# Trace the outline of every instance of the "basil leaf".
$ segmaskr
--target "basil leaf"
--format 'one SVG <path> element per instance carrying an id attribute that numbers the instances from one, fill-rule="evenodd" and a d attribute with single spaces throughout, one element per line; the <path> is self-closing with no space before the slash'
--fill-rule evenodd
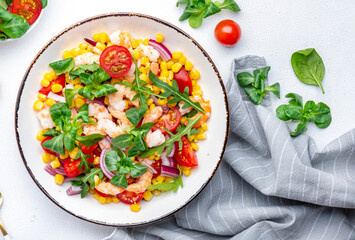
<path id="1" fill-rule="evenodd" d="M 111 139 L 113 145 L 118 148 L 121 149 L 129 147 L 132 143 L 133 142 L 133 138 L 132 134 L 122 134 L 116 137 Z"/>
<path id="2" fill-rule="evenodd" d="M 77 135 L 76 140 L 77 140 L 82 144 L 86 146 L 91 146 L 101 141 L 106 136 L 99 134 L 90 134 L 92 135 L 82 136 Z"/>
<path id="3" fill-rule="evenodd" d="M 55 72 L 56 75 L 58 76 L 64 73 L 69 72 L 74 68 L 75 64 L 74 58 L 68 58 L 66 59 L 54 62 L 49 64 L 50 68 L 51 66 Z"/>
<path id="4" fill-rule="evenodd" d="M 70 78 L 74 79 L 80 76 L 80 74 L 85 73 L 88 71 L 93 72 L 94 72 L 101 68 L 100 65 L 95 62 L 91 63 L 93 64 L 86 64 L 76 65 L 77 69 L 69 73 Z"/>
<path id="5" fill-rule="evenodd" d="M 81 73 L 80 76 L 80 81 L 86 85 L 92 84 L 94 80 L 94 75 L 89 73 L 83 72 L 85 73 Z"/>
<path id="6" fill-rule="evenodd" d="M 75 140 L 76 134 L 77 136 L 77 131 L 78 129 L 74 127 L 71 127 L 70 131 L 64 136 L 64 145 L 67 150 L 72 151 L 74 148 Z"/>
<path id="7" fill-rule="evenodd" d="M 139 122 L 140 122 L 147 110 L 147 108 L 143 107 L 135 107 L 137 108 L 132 108 L 127 110 L 125 113 L 126 116 L 130 122 L 137 126 Z"/>
<path id="8" fill-rule="evenodd" d="M 61 134 L 60 132 L 54 129 L 51 129 L 42 134 L 42 136 L 47 136 L 45 137 L 50 136 L 57 136 Z"/>
<path id="9" fill-rule="evenodd" d="M 324 93 L 324 90 L 321 84 L 325 73 L 325 67 L 323 61 L 314 48 L 310 48 L 298 51 L 292 54 L 291 61 L 292 67 L 297 78 L 302 82 L 306 84 L 320 86 L 322 93 Z"/>
<path id="10" fill-rule="evenodd" d="M 133 168 L 131 169 L 130 174 L 133 178 L 136 178 L 146 173 L 148 169 L 144 166 L 140 164 L 134 164 Z"/>
<path id="11" fill-rule="evenodd" d="M 247 86 L 254 83 L 255 81 L 255 77 L 249 73 L 247 72 L 240 72 L 242 73 L 238 73 L 237 77 L 238 83 L 239 81 L 240 86 L 244 87 L 248 87 Z"/>
<path id="12" fill-rule="evenodd" d="M 52 151 L 63 155 L 65 154 L 65 150 L 63 145 L 64 135 L 62 134 L 60 135 L 55 137 L 49 140 L 45 141 L 42 145 L 43 147 L 48 149 Z"/>
<path id="13" fill-rule="evenodd" d="M 119 187 L 126 188 L 127 188 L 128 184 L 127 182 L 126 175 L 124 174 L 119 173 L 114 176 L 113 177 L 111 180 L 111 184 L 112 184 Z"/>
<path id="14" fill-rule="evenodd" d="M 113 86 L 109 84 L 103 84 L 105 85 L 100 85 L 95 87 L 94 96 L 97 98 L 107 95 L 111 93 L 117 92 L 117 89 Z"/>
<path id="15" fill-rule="evenodd" d="M 22 17 L 18 15 L 10 13 L 11 14 L 11 18 L 9 20 L 10 15 L 9 16 L 7 10 L 2 7 L 0 7 L 0 14 L 2 17 L 3 21 L 0 22 L 0 31 L 1 31 L 9 37 L 12 38 L 19 38 L 23 36 L 28 30 L 30 26 L 28 22 Z M 8 20 L 4 20 L 3 18 L 8 19 Z"/>
<path id="16" fill-rule="evenodd" d="M 236 2 L 233 0 L 224 0 L 223 3 L 219 4 L 217 1 L 216 4 L 217 6 L 222 9 L 226 9 L 230 10 L 234 12 L 236 12 L 240 11 L 240 9 Z"/>
<path id="17" fill-rule="evenodd" d="M 66 125 L 70 122 L 71 118 L 71 111 L 68 106 L 64 103 L 56 103 L 50 107 L 50 114 L 54 123 L 59 126 L 62 131 L 66 131 L 65 126 Z"/>
<path id="18" fill-rule="evenodd" d="M 109 149 L 106 153 L 105 159 L 106 167 L 107 167 L 109 171 L 117 171 L 118 169 L 118 165 L 117 165 L 120 159 L 116 151 L 110 150 Z"/>
<path id="19" fill-rule="evenodd" d="M 47 0 L 41 0 L 42 4 L 42 9 L 44 9 L 47 5 Z"/>

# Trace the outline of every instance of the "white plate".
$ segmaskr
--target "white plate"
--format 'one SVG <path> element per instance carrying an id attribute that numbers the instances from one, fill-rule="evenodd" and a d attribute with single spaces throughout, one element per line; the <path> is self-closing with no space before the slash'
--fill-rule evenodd
<path id="1" fill-rule="evenodd" d="M 53 38 L 37 55 L 29 67 L 24 77 L 18 93 L 15 116 L 15 127 L 19 150 L 26 168 L 35 182 L 47 197 L 64 210 L 82 219 L 99 224 L 123 227 L 128 226 L 136 226 L 158 221 L 171 215 L 186 205 L 198 195 L 208 183 L 218 168 L 226 146 L 229 126 L 228 104 L 224 86 L 216 67 L 208 55 L 198 43 L 187 34 L 175 26 L 162 20 L 147 15 L 127 13 L 114 13 L 92 17 L 71 26 Z M 83 41 L 84 37 L 90 37 L 95 33 L 104 31 L 110 33 L 118 29 L 129 32 L 134 38 L 155 38 L 156 33 L 162 33 L 165 37 L 164 44 L 172 51 L 181 50 L 200 72 L 201 76 L 199 82 L 204 92 L 205 99 L 211 100 L 212 114 L 208 122 L 207 140 L 199 142 L 200 149 L 197 153 L 199 166 L 194 169 L 189 177 L 183 177 L 184 187 L 179 189 L 176 193 L 170 192 L 164 193 L 148 202 L 144 201 L 141 202 L 142 209 L 137 213 L 131 212 L 129 206 L 121 203 L 101 205 L 90 195 L 82 200 L 79 195 L 73 196 L 68 196 L 65 190 L 70 186 L 68 182 L 61 186 L 55 185 L 53 177 L 43 170 L 44 164 L 41 159 L 43 151 L 35 137 L 40 126 L 32 106 L 37 96 L 43 74 L 51 70 L 47 64 L 61 59 L 61 55 L 64 50 L 73 48 Z"/>

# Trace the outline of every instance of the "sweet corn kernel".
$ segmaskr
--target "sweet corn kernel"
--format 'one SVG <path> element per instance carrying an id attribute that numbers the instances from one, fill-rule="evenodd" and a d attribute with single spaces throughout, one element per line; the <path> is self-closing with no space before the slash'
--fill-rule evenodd
<path id="1" fill-rule="evenodd" d="M 118 203 L 119 201 L 120 200 L 116 197 L 112 197 L 112 201 L 115 203 Z"/>
<path id="2" fill-rule="evenodd" d="M 164 182 L 168 183 L 174 180 L 174 178 L 169 177 L 165 177 L 165 178 Z"/>
<path id="3" fill-rule="evenodd" d="M 44 101 L 48 98 L 47 97 L 45 94 L 40 93 L 38 95 L 38 99 L 42 101 Z"/>
<path id="4" fill-rule="evenodd" d="M 191 71 L 193 67 L 192 63 L 190 61 L 186 61 L 185 66 L 186 71 Z"/>
<path id="5" fill-rule="evenodd" d="M 180 122 L 181 124 L 185 124 L 186 120 L 187 122 L 187 117 L 182 116 Z"/>
<path id="6" fill-rule="evenodd" d="M 50 155 L 52 155 L 48 153 L 44 153 L 43 155 L 42 153 L 42 160 L 44 163 L 48 163 L 51 162 L 51 158 Z"/>
<path id="7" fill-rule="evenodd" d="M 156 86 L 153 86 L 153 92 L 160 92 L 160 88 Z"/>
<path id="8" fill-rule="evenodd" d="M 167 77 L 163 77 L 161 76 L 158 78 L 164 82 L 167 82 Z"/>
<path id="9" fill-rule="evenodd" d="M 60 167 L 61 165 L 58 158 L 56 156 L 55 160 L 50 163 L 53 169 Z"/>
<path id="10" fill-rule="evenodd" d="M 193 90 L 196 91 L 197 91 L 201 89 L 200 85 L 197 84 L 193 86 Z"/>
<path id="11" fill-rule="evenodd" d="M 94 195 L 96 192 L 94 189 L 89 188 L 89 193 Z"/>
<path id="12" fill-rule="evenodd" d="M 160 175 L 156 178 L 158 183 L 162 183 L 165 179 L 165 176 L 162 176 Z"/>
<path id="13" fill-rule="evenodd" d="M 202 90 L 198 90 L 196 91 L 192 91 L 192 95 L 197 96 L 202 95 Z"/>
<path id="14" fill-rule="evenodd" d="M 141 65 L 142 65 L 146 66 L 147 64 L 148 62 L 149 64 L 149 58 L 145 56 L 142 56 L 141 61 Z"/>
<path id="15" fill-rule="evenodd" d="M 150 160 L 154 160 L 155 159 L 155 155 L 151 155 L 148 157 Z"/>
<path id="16" fill-rule="evenodd" d="M 74 48 L 70 50 L 71 53 L 73 57 L 75 57 L 79 55 L 80 55 L 80 50 L 82 49 L 78 48 Z"/>
<path id="17" fill-rule="evenodd" d="M 41 80 L 41 85 L 44 87 L 48 87 L 50 85 L 50 81 L 44 78 Z"/>
<path id="18" fill-rule="evenodd" d="M 139 46 L 139 42 L 135 40 L 133 40 L 132 42 L 131 40 L 131 45 L 133 49 L 137 48 Z"/>
<path id="19" fill-rule="evenodd" d="M 57 93 L 61 91 L 62 91 L 63 88 L 61 84 L 53 84 L 51 88 L 52 92 Z"/>
<path id="20" fill-rule="evenodd" d="M 170 82 L 174 77 L 174 75 L 173 71 L 169 71 L 169 74 L 167 78 Z"/>
<path id="21" fill-rule="evenodd" d="M 100 195 L 96 193 L 95 192 L 94 197 L 96 200 L 99 200 Z"/>
<path id="22" fill-rule="evenodd" d="M 48 80 L 48 81 L 52 81 L 53 80 L 51 74 L 49 73 L 45 73 L 44 76 L 44 78 Z"/>
<path id="23" fill-rule="evenodd" d="M 106 204 L 110 204 L 112 202 L 112 198 L 111 197 L 107 197 L 106 200 Z"/>
<path id="24" fill-rule="evenodd" d="M 159 99 L 157 100 L 158 104 L 163 105 L 167 104 L 168 100 L 166 99 Z"/>
<path id="25" fill-rule="evenodd" d="M 100 196 L 98 199 L 98 200 L 101 204 L 105 204 L 106 202 L 106 197 Z"/>
<path id="26" fill-rule="evenodd" d="M 178 63 L 174 63 L 176 64 L 173 64 L 171 68 L 173 73 L 178 73 L 176 72 L 180 71 L 181 67 L 182 69 L 182 64 Z"/>
<path id="27" fill-rule="evenodd" d="M 143 40 L 141 39 L 137 39 L 139 40 L 136 40 L 138 44 L 138 46 L 142 44 L 143 44 Z"/>
<path id="28" fill-rule="evenodd" d="M 152 100 L 151 98 L 147 100 L 147 104 L 149 107 L 152 103 L 153 105 L 153 98 Z"/>
<path id="29" fill-rule="evenodd" d="M 205 132 L 208 128 L 208 127 L 206 123 L 203 123 L 201 126 L 201 127 Z"/>
<path id="30" fill-rule="evenodd" d="M 156 189 L 152 191 L 153 195 L 158 196 L 162 193 L 158 190 Z"/>
<path id="31" fill-rule="evenodd" d="M 37 134 L 36 135 L 36 139 L 39 141 L 43 141 L 46 137 L 45 138 L 42 134 L 44 133 L 44 130 L 38 130 Z"/>
<path id="32" fill-rule="evenodd" d="M 151 111 L 156 107 L 155 104 L 151 104 L 149 108 L 150 108 L 150 112 Z"/>
<path id="33" fill-rule="evenodd" d="M 100 42 L 99 41 L 96 45 L 96 49 L 97 48 L 102 51 L 104 51 L 106 49 L 106 45 Z"/>
<path id="34" fill-rule="evenodd" d="M 80 52 L 79 56 L 80 55 L 81 55 L 87 52 L 88 52 L 90 51 L 86 50 L 81 49 Z"/>
<path id="35" fill-rule="evenodd" d="M 206 134 L 202 133 L 198 133 L 200 134 L 197 134 L 196 138 L 199 140 L 203 140 L 207 138 Z"/>
<path id="36" fill-rule="evenodd" d="M 176 51 L 172 53 L 172 58 L 177 60 L 181 58 L 183 55 L 181 51 Z"/>
<path id="37" fill-rule="evenodd" d="M 178 103 L 171 103 L 173 104 L 168 104 L 168 107 L 171 108 L 175 107 L 177 104 Z"/>
<path id="38" fill-rule="evenodd" d="M 194 87 L 197 83 L 197 81 L 196 80 L 192 80 L 192 84 Z"/>
<path id="39" fill-rule="evenodd" d="M 64 180 L 64 176 L 60 174 L 56 174 L 55 177 L 55 183 L 58 185 L 62 185 L 62 184 Z"/>
<path id="40" fill-rule="evenodd" d="M 97 33 L 93 35 L 93 39 L 95 42 L 99 42 L 100 40 L 100 33 Z"/>
<path id="41" fill-rule="evenodd" d="M 88 48 L 88 44 L 86 43 L 81 43 L 79 46 L 80 49 L 83 50 L 87 50 Z"/>
<path id="42" fill-rule="evenodd" d="M 145 191 L 143 196 L 144 200 L 149 201 L 150 201 L 152 197 L 152 193 L 150 191 L 146 191 L 146 193 Z"/>
<path id="43" fill-rule="evenodd" d="M 143 44 L 147 46 L 148 44 L 149 46 L 149 39 L 145 39 L 143 42 Z"/>
<path id="44" fill-rule="evenodd" d="M 198 151 L 199 150 L 199 146 L 195 143 L 191 143 L 191 146 L 194 151 Z"/>
<path id="45" fill-rule="evenodd" d="M 73 57 L 71 53 L 69 52 L 71 51 L 65 50 L 62 55 L 63 59 L 65 59 Z"/>
<path id="46" fill-rule="evenodd" d="M 187 60 L 185 56 L 183 56 L 179 59 L 179 63 L 182 65 L 185 65 L 186 61 Z"/>
<path id="47" fill-rule="evenodd" d="M 110 42 L 109 36 L 105 33 L 103 32 L 101 33 L 100 34 L 99 40 L 100 39 L 99 41 L 102 43 Z"/>
<path id="48" fill-rule="evenodd" d="M 95 186 L 96 186 L 100 183 L 100 179 L 98 175 L 95 175 L 94 178 Z"/>
<path id="49" fill-rule="evenodd" d="M 100 161 L 100 157 L 95 157 L 93 163 L 94 165 L 98 165 Z"/>
<path id="50" fill-rule="evenodd" d="M 45 101 L 46 105 L 51 106 L 55 104 L 55 101 L 52 99 L 50 98 Z"/>
<path id="51" fill-rule="evenodd" d="M 167 71 L 168 69 L 168 65 L 166 61 L 161 61 L 160 63 L 160 67 L 161 71 Z"/>
<path id="52" fill-rule="evenodd" d="M 131 204 L 130 206 L 130 210 L 134 212 L 139 212 L 141 208 L 142 207 L 138 204 Z"/>
<path id="53" fill-rule="evenodd" d="M 147 72 L 144 66 L 140 66 L 142 67 L 139 67 L 139 71 L 146 74 Z"/>
<path id="54" fill-rule="evenodd" d="M 57 127 L 55 128 L 58 132 L 59 131 L 61 130 L 59 126 L 55 126 Z"/>
<path id="55" fill-rule="evenodd" d="M 80 84 L 75 84 L 74 87 L 74 89 L 82 88 L 84 86 Z"/>
<path id="56" fill-rule="evenodd" d="M 52 154 L 49 154 L 50 156 L 51 161 L 54 161 L 56 158 L 56 156 Z"/>
<path id="57" fill-rule="evenodd" d="M 113 46 L 114 44 L 110 42 L 108 44 L 107 42 L 107 47 Z"/>
<path id="58" fill-rule="evenodd" d="M 156 36 L 156 41 L 159 43 L 163 42 L 164 38 L 164 35 L 163 35 L 159 33 L 157 33 Z"/>
<path id="59" fill-rule="evenodd" d="M 131 52 L 134 57 L 136 60 L 139 59 L 141 54 L 140 51 L 136 50 L 132 50 Z"/>
<path id="60" fill-rule="evenodd" d="M 190 170 L 183 170 L 183 174 L 186 176 L 190 176 L 191 174 Z"/>
<path id="61" fill-rule="evenodd" d="M 69 157 L 69 154 L 67 150 L 66 150 L 64 155 L 60 154 L 60 158 L 63 159 L 65 159 Z"/>
<path id="62" fill-rule="evenodd" d="M 71 151 L 70 150 L 69 155 L 71 159 L 75 159 L 75 158 L 77 155 L 79 151 L 78 147 L 76 147 Z"/>
<path id="63" fill-rule="evenodd" d="M 167 62 L 167 68 L 170 69 L 171 69 L 171 68 L 174 63 L 174 62 L 175 61 L 171 60 Z"/>
<path id="64" fill-rule="evenodd" d="M 144 81 L 147 82 L 149 81 L 149 79 L 147 75 L 148 74 L 143 73 L 139 75 L 139 78 Z"/>
<path id="65" fill-rule="evenodd" d="M 165 70 L 162 70 L 160 73 L 160 77 L 163 77 L 168 78 L 169 74 L 169 71 Z"/>
<path id="66" fill-rule="evenodd" d="M 76 108 L 80 108 L 85 104 L 85 100 L 84 100 L 80 98 L 76 98 L 74 101 L 75 106 Z"/>
<path id="67" fill-rule="evenodd" d="M 38 100 L 34 102 L 33 107 L 34 110 L 38 111 L 42 110 L 42 109 L 44 106 L 43 102 L 39 100 Z"/>
<path id="68" fill-rule="evenodd" d="M 187 139 L 191 142 L 195 142 L 195 135 L 192 135 Z"/>
<path id="69" fill-rule="evenodd" d="M 192 70 L 190 72 L 190 78 L 193 80 L 198 80 L 200 78 L 200 74 L 198 70 L 194 68 L 192 68 Z"/>

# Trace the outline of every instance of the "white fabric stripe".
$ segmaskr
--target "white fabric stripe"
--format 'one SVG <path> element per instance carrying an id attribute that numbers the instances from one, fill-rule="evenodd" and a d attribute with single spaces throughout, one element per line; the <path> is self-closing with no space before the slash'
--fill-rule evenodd
<path id="1" fill-rule="evenodd" d="M 347 175 L 350 180 L 355 181 L 355 178 L 352 177 L 350 173 L 349 175 L 349 168 L 348 166 L 352 155 L 353 155 L 355 147 L 355 140 L 354 136 L 353 131 L 351 131 L 352 141 L 352 150 L 346 162 L 346 171 Z"/>
<path id="2" fill-rule="evenodd" d="M 231 233 L 232 235 L 234 232 L 229 226 L 224 218 L 222 213 L 220 209 L 220 198 L 223 193 L 221 190 L 217 201 L 217 209 L 224 223 Z M 223 183 L 222 174 L 219 174 L 220 178 L 221 185 L 220 183 L 221 189 L 223 189 Z"/>
<path id="3" fill-rule="evenodd" d="M 189 218 L 187 214 L 188 211 L 185 211 L 185 219 L 189 228 L 191 229 L 191 225 L 189 221 Z M 192 206 L 188 204 L 186 207 L 188 210 L 189 206 Z"/>
<path id="4" fill-rule="evenodd" d="M 315 202 L 318 203 L 318 199 L 319 187 L 321 180 L 320 182 L 321 176 L 321 172 L 319 171 L 317 171 L 318 175 L 318 180 L 316 190 L 316 198 Z"/>
<path id="5" fill-rule="evenodd" d="M 271 228 L 269 229 L 262 234 L 261 234 L 257 240 L 263 239 L 262 238 L 263 236 L 273 230 L 275 230 Z"/>
<path id="6" fill-rule="evenodd" d="M 308 238 L 307 236 L 307 240 L 309 240 L 309 238 L 313 233 L 314 228 L 317 222 L 319 217 L 320 217 L 322 213 L 325 209 L 326 208 L 322 208 L 322 209 L 319 213 L 315 221 L 314 222 L 310 232 L 309 233 Z"/>
<path id="7" fill-rule="evenodd" d="M 331 205 L 332 199 L 334 188 L 334 179 L 332 175 L 331 178 L 331 184 L 332 182 L 331 189 L 329 199 L 329 205 Z"/>
<path id="8" fill-rule="evenodd" d="M 345 186 L 345 190 L 343 204 L 344 209 L 346 206 L 347 194 L 348 190 L 348 186 L 347 181 L 344 181 Z"/>
<path id="9" fill-rule="evenodd" d="M 334 161 L 333 168 L 334 175 L 336 175 L 336 164 L 339 156 L 343 150 L 342 151 L 342 147 L 341 138 L 338 138 L 339 147 L 340 151 L 339 149 L 337 156 L 336 154 L 336 157 Z"/>
<path id="10" fill-rule="evenodd" d="M 305 169 L 303 181 L 303 189 L 302 194 L 301 201 L 304 201 L 304 197 L 306 184 L 306 178 L 308 169 L 309 168 L 305 166 Z"/>
<path id="11" fill-rule="evenodd" d="M 251 166 L 243 170 L 240 174 L 241 175 L 243 175 L 246 171 L 257 168 L 261 168 L 266 167 L 272 164 L 272 161 L 270 161 L 270 162 L 263 166 L 261 165 L 255 166 Z"/>
<path id="12" fill-rule="evenodd" d="M 263 179 L 267 178 L 274 175 L 274 174 L 272 171 L 269 175 L 260 177 L 254 179 L 251 183 L 252 184 L 257 181 Z"/>
<path id="13" fill-rule="evenodd" d="M 290 173 L 288 188 L 288 192 L 287 194 L 288 198 L 290 198 L 291 188 L 292 176 L 294 167 L 295 159 L 297 156 L 297 154 L 295 154 L 293 159 L 292 160 L 291 168 Z M 303 151 L 303 154 L 307 148 L 307 146 L 306 146 Z"/>
<path id="14" fill-rule="evenodd" d="M 321 240 L 322 240 L 326 233 L 327 233 L 329 226 L 329 225 L 332 221 L 333 217 L 334 217 L 335 209 L 333 209 L 332 212 L 331 216 L 327 224 L 326 228 L 325 228 L 323 233 L 320 239 Z"/>
<path id="15" fill-rule="evenodd" d="M 339 224 L 336 234 L 333 239 L 334 240 L 336 240 L 338 235 L 340 231 L 340 227 L 343 225 L 344 221 L 346 218 L 346 216 L 344 216 Z"/>
<path id="16" fill-rule="evenodd" d="M 293 236 L 294 233 L 298 232 L 298 230 L 302 225 L 302 229 L 303 229 L 305 224 L 312 215 L 312 214 L 314 211 L 313 209 L 312 213 L 309 213 L 307 218 L 305 218 L 307 219 L 303 221 L 302 224 L 298 225 L 294 231 L 293 231 L 283 239 L 289 239 L 290 236 Z M 303 216 L 305 216 L 306 212 L 306 207 L 304 206 L 302 206 L 304 210 Z"/>
<path id="17" fill-rule="evenodd" d="M 329 145 L 327 145 L 326 148 L 326 153 L 324 157 L 322 158 L 321 169 L 323 172 L 324 170 L 324 158 L 325 160 L 329 152 Z M 313 155 L 311 159 L 312 161 L 313 159 Z"/>
<path id="18" fill-rule="evenodd" d="M 352 234 L 355 230 L 354 226 L 353 228 L 349 234 L 348 238 L 346 239 L 348 240 L 352 240 L 350 239 L 352 236 Z"/>
<path id="19" fill-rule="evenodd" d="M 278 167 L 276 175 L 276 178 L 274 190 L 276 192 L 277 190 L 278 180 L 280 172 L 281 164 L 282 160 L 281 162 L 281 159 L 278 159 L 279 160 Z M 285 149 L 288 144 L 288 143 L 290 139 L 290 137 L 288 137 L 282 149 L 280 156 L 280 158 L 282 158 L 282 157 L 284 154 Z M 297 154 L 296 152 L 295 154 Z"/>
<path id="20" fill-rule="evenodd" d="M 211 219 L 209 214 L 207 214 L 207 218 L 211 224 L 213 228 L 215 233 L 217 233 L 216 227 L 214 225 Z M 213 198 L 212 195 L 213 193 L 212 188 L 212 184 L 209 184 L 210 192 L 209 190 L 210 194 L 210 198 L 209 202 L 211 202 Z"/>

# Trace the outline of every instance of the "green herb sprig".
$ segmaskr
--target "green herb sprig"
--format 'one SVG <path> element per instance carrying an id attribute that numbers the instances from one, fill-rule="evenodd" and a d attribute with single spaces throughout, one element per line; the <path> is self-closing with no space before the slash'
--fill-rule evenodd
<path id="1" fill-rule="evenodd" d="M 180 172 L 180 176 L 172 181 L 172 182 L 165 183 L 161 183 L 148 186 L 147 189 L 151 190 L 155 190 L 156 189 L 161 191 L 162 190 L 168 191 L 173 190 L 174 193 L 177 192 L 177 191 L 180 186 L 183 187 L 183 183 L 182 178 L 181 171 L 179 168 Z"/>
<path id="2" fill-rule="evenodd" d="M 179 21 L 183 21 L 189 18 L 189 23 L 191 27 L 196 28 L 202 24 L 203 18 L 206 18 L 221 11 L 223 9 L 227 9 L 236 12 L 240 11 L 240 8 L 234 0 L 224 0 L 222 3 L 218 1 L 204 0 L 177 0 L 177 7 L 181 4 L 186 4 L 186 6 L 183 13 L 179 19 Z"/>
<path id="3" fill-rule="evenodd" d="M 72 184 L 74 186 L 80 186 L 81 188 L 81 198 L 83 198 L 88 195 L 89 189 L 89 188 L 94 189 L 95 187 L 95 175 L 98 175 L 100 180 L 104 177 L 102 170 L 99 168 L 93 168 L 89 170 L 89 172 L 85 175 L 80 175 L 76 177 L 79 181 L 73 181 Z M 89 181 L 89 185 L 88 187 L 88 183 Z"/>
<path id="4" fill-rule="evenodd" d="M 267 76 L 270 69 L 269 65 L 268 67 L 261 68 L 253 71 L 253 75 L 247 72 L 242 72 L 237 75 L 237 78 L 240 85 L 244 90 L 247 95 L 254 104 L 260 104 L 263 98 L 266 94 L 267 92 L 271 92 L 275 94 L 279 99 L 280 97 L 280 84 L 276 83 L 270 86 L 266 86 L 265 83 L 265 79 Z"/>
<path id="5" fill-rule="evenodd" d="M 307 101 L 303 107 L 303 101 L 301 96 L 295 93 L 290 93 L 285 96 L 291 99 L 288 104 L 280 105 L 276 110 L 276 114 L 278 118 L 284 121 L 294 120 L 301 121 L 298 125 L 294 132 L 290 133 L 293 138 L 301 134 L 307 130 L 307 122 L 313 122 L 320 128 L 325 128 L 329 126 L 332 120 L 330 109 L 327 105 L 321 102 L 317 104 L 313 101 Z"/>

